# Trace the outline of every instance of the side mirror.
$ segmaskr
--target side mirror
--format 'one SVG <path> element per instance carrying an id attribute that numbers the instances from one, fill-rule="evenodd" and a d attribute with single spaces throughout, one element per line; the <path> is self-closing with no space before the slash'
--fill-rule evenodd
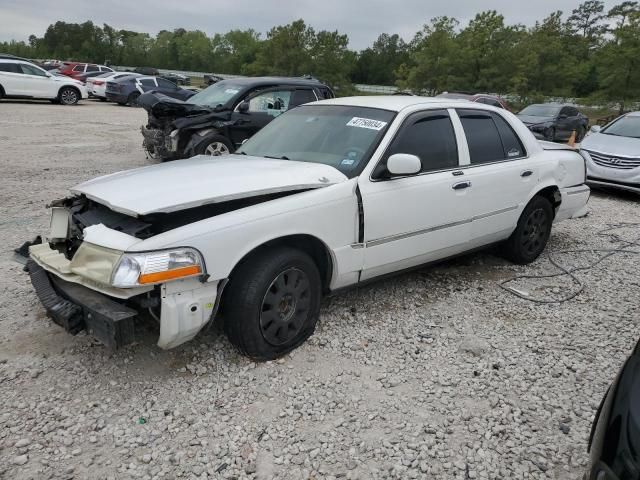
<path id="1" fill-rule="evenodd" d="M 602 129 L 603 128 L 599 125 L 594 125 L 589 129 L 594 133 L 599 133 Z"/>
<path id="2" fill-rule="evenodd" d="M 238 107 L 238 112 L 241 113 L 247 113 L 249 110 L 249 102 L 247 101 L 243 101 Z"/>
<path id="3" fill-rule="evenodd" d="M 395 176 L 408 175 L 412 175 L 420 172 L 422 166 L 420 158 L 414 155 L 399 153 L 390 156 L 387 160 L 387 169 L 389 173 Z"/>

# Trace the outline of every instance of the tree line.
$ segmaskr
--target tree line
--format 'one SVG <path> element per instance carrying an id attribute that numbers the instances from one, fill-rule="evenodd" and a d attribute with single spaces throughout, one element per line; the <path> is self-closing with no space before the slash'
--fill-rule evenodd
<path id="1" fill-rule="evenodd" d="M 464 27 L 454 18 L 444 16 L 432 19 L 408 42 L 396 34 L 382 33 L 371 46 L 360 51 L 350 50 L 348 35 L 335 31 L 317 31 L 301 20 L 272 28 L 265 36 L 253 29 L 231 31 L 210 36 L 199 30 L 191 31 L 179 28 L 172 31 L 162 30 L 157 35 L 117 29 L 105 24 L 101 27 L 89 21 L 79 24 L 59 21 L 49 26 L 42 37 L 31 35 L 27 41 L 0 42 L 0 51 L 30 58 L 51 58 L 123 65 L 248 75 L 313 75 L 344 92 L 349 92 L 354 83 L 393 85 L 418 93 L 431 94 L 447 91 L 510 93 L 531 100 L 544 96 L 577 97 L 603 101 L 628 102 L 640 99 L 640 4 L 636 1 L 624 1 L 607 12 L 601 0 L 587 0 L 566 16 L 558 10 L 529 27 L 520 24 L 508 25 L 502 15 L 493 10 L 479 13 Z"/>

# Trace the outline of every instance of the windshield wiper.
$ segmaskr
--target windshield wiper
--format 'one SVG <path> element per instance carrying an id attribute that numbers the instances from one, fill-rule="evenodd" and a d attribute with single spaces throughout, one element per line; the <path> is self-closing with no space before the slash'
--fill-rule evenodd
<path id="1" fill-rule="evenodd" d="M 284 156 L 277 157 L 273 156 L 263 155 L 264 158 L 274 159 L 289 160 L 291 160 L 288 157 L 283 155 Z"/>

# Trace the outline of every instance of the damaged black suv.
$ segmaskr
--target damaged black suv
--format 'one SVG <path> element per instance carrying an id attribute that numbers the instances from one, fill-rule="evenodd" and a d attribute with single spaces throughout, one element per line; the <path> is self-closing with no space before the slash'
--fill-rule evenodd
<path id="1" fill-rule="evenodd" d="M 154 92 L 144 93 L 137 102 L 148 112 L 148 124 L 141 129 L 144 138 L 143 145 L 148 154 L 153 158 L 168 160 L 187 158 L 197 155 L 221 155 L 233 152 L 246 140 L 283 112 L 302 104 L 334 97 L 334 91 L 314 78 L 247 77 L 229 79 L 218 82 L 195 95 L 185 102 Z"/>

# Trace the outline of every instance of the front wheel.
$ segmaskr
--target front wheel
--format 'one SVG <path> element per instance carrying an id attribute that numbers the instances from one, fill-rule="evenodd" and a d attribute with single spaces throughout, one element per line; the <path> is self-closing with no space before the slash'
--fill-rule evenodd
<path id="1" fill-rule="evenodd" d="M 195 149 L 195 154 L 197 155 L 220 156 L 229 154 L 233 152 L 233 148 L 231 142 L 225 137 L 221 135 L 213 135 L 200 143 Z"/>
<path id="2" fill-rule="evenodd" d="M 79 100 L 79 96 L 78 92 L 74 88 L 68 87 L 64 87 L 59 91 L 58 101 L 63 105 L 73 105 L 77 104 Z"/>
<path id="3" fill-rule="evenodd" d="M 264 251 L 251 256 L 242 263 L 233 274 L 224 295 L 222 305 L 225 331 L 231 343 L 243 354 L 255 359 L 264 361 L 278 358 L 300 345 L 314 332 L 319 313 L 321 294 L 321 279 L 318 269 L 312 259 L 304 252 L 289 247 L 281 247 Z"/>
<path id="4" fill-rule="evenodd" d="M 553 208 L 549 201 L 545 198 L 540 196 L 535 196 L 525 208 L 518 221 L 516 229 L 505 243 L 505 256 L 513 262 L 519 264 L 527 264 L 533 262 L 542 252 L 546 246 L 550 236 L 553 219 Z"/>

